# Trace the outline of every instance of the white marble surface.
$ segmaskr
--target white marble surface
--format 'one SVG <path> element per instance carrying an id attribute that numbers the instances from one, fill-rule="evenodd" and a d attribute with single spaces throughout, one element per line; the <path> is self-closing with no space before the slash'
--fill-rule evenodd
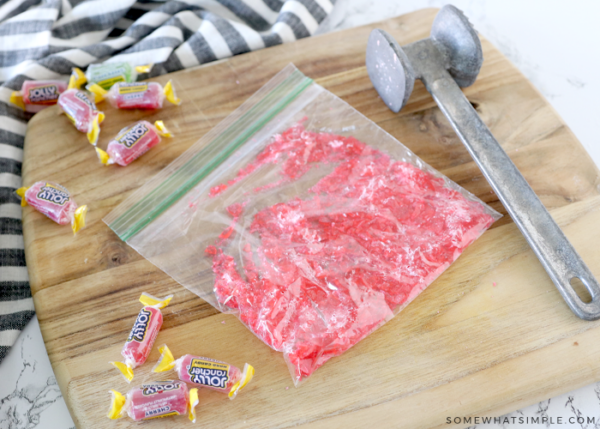
<path id="1" fill-rule="evenodd" d="M 596 22 L 600 16 L 600 2 L 596 0 L 573 0 L 568 2 L 555 0 L 454 0 L 454 4 L 465 12 L 478 31 L 498 47 L 527 77 L 550 102 L 573 131 L 598 165 L 600 165 L 600 139 L 596 126 L 596 101 L 600 99 L 600 80 L 596 77 L 600 68 L 600 26 Z M 27 327 L 6 359 L 0 365 L 0 429 L 68 429 L 74 427 L 54 378 L 37 323 L 35 318 Z M 592 429 L 600 427 L 600 382 L 503 416 L 500 422 L 475 425 L 479 428 L 551 427 Z M 439 7 L 447 2 L 439 0 L 338 0 L 338 4 L 322 31 L 333 31 L 381 20 L 426 7 Z M 546 418 L 545 423 L 533 424 L 531 418 Z M 595 418 L 595 423 L 588 423 L 587 418 Z M 577 421 L 577 417 L 585 419 L 583 423 Z"/>
<path id="2" fill-rule="evenodd" d="M 37 318 L 35 316 L 24 330 L 12 349 L 0 365 L 0 429 L 66 429 L 75 427 L 55 379 L 41 334 Z"/>

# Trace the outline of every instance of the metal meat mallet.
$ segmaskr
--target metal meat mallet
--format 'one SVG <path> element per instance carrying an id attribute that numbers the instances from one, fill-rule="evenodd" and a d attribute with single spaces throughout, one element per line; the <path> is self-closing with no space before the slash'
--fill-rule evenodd
<path id="1" fill-rule="evenodd" d="M 482 49 L 478 36 L 465 16 L 454 6 L 446 5 L 438 13 L 433 24 L 430 37 L 402 47 L 387 33 L 379 29 L 373 30 L 369 38 L 366 55 L 367 71 L 377 92 L 392 111 L 397 112 L 405 105 L 412 91 L 415 79 L 420 79 L 445 115 L 514 221 L 523 234 L 568 305 L 577 316 L 586 320 L 600 319 L 600 285 L 550 215 L 532 189 L 504 151 L 476 112 L 459 87 L 467 87 L 475 82 L 483 61 Z M 593 298 L 589 303 L 583 303 L 570 283 L 575 278 L 579 278 Z"/>

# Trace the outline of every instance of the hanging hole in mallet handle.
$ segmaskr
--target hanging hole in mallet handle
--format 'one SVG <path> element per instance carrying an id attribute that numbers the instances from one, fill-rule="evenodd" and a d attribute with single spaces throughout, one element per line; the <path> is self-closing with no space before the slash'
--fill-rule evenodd
<path id="1" fill-rule="evenodd" d="M 586 303 L 590 303 L 592 300 L 592 296 L 588 288 L 585 284 L 581 279 L 577 277 L 571 278 L 569 283 L 578 296 L 582 302 Z"/>

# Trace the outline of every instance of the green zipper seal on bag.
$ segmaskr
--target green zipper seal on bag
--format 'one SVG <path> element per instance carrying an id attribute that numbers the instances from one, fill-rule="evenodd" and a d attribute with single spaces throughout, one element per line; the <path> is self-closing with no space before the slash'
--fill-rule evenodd
<path id="1" fill-rule="evenodd" d="M 133 237 L 157 218 L 225 161 L 239 148 L 301 94 L 314 81 L 296 70 L 288 77 L 233 123 L 223 132 L 217 136 L 204 148 L 194 155 L 181 167 L 170 175 L 167 179 L 116 219 L 108 225 L 124 242 Z M 222 151 L 207 161 L 207 155 L 218 146 L 224 146 Z M 252 117 L 262 110 L 266 111 L 257 120 Z"/>

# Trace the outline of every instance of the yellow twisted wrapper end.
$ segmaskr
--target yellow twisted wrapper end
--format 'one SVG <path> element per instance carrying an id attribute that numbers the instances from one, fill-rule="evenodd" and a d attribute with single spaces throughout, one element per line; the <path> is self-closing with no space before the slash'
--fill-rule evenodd
<path id="1" fill-rule="evenodd" d="M 159 347 L 159 352 L 162 354 L 158 362 L 152 370 L 153 372 L 158 373 L 169 371 L 175 367 L 175 361 L 171 351 L 165 343 Z"/>
<path id="2" fill-rule="evenodd" d="M 100 126 L 99 124 L 103 121 L 105 116 L 103 112 L 98 112 L 98 113 L 94 118 L 92 122 L 92 126 L 91 130 L 87 133 L 88 140 L 91 144 L 95 146 L 97 143 L 100 131 Z"/>
<path id="3" fill-rule="evenodd" d="M 127 382 L 130 383 L 134 377 L 133 368 L 128 364 L 122 362 L 118 362 L 114 361 L 115 362 L 109 362 L 109 363 L 117 368 L 122 374 Z"/>
<path id="4" fill-rule="evenodd" d="M 171 133 L 167 128 L 162 120 L 157 120 L 159 121 L 155 121 L 154 126 L 156 127 L 157 131 L 161 136 L 167 137 L 169 138 L 174 136 Z"/>
<path id="5" fill-rule="evenodd" d="M 242 377 L 232 388 L 228 395 L 231 400 L 232 400 L 236 397 L 237 393 L 251 381 L 253 377 L 255 372 L 254 368 L 250 365 L 246 363 L 243 372 Z"/>
<path id="6" fill-rule="evenodd" d="M 135 69 L 137 73 L 149 73 L 152 68 L 153 64 L 147 64 L 149 65 L 136 66 Z"/>
<path id="7" fill-rule="evenodd" d="M 87 80 L 84 73 L 78 68 L 73 68 L 69 81 L 68 88 L 68 89 L 77 88 L 75 89 L 80 89 L 81 87 Z"/>
<path id="8" fill-rule="evenodd" d="M 178 98 L 176 94 L 171 80 L 169 80 L 163 89 L 163 92 L 166 97 L 167 100 L 171 103 L 177 105 L 181 104 L 181 99 Z"/>
<path id="9" fill-rule="evenodd" d="M 122 410 L 126 402 L 126 398 L 121 394 L 115 390 L 110 390 L 111 396 L 112 394 L 111 406 L 107 415 L 107 417 L 114 420 L 122 417 Z"/>
<path id="10" fill-rule="evenodd" d="M 87 212 L 87 205 L 83 205 L 79 207 L 78 207 L 76 211 L 75 212 L 72 224 L 73 233 L 75 234 L 81 229 L 85 227 L 85 219 Z"/>
<path id="11" fill-rule="evenodd" d="M 89 91 L 94 94 L 95 102 L 96 103 L 103 101 L 106 97 L 108 93 L 106 90 L 99 85 L 95 83 L 90 85 L 89 85 L 85 88 Z"/>
<path id="12" fill-rule="evenodd" d="M 109 155 L 105 151 L 101 149 L 96 147 L 96 151 L 99 158 L 99 159 L 103 165 L 106 165 L 111 164 L 111 160 Z"/>
<path id="13" fill-rule="evenodd" d="M 10 97 L 10 101 L 11 103 L 16 105 L 22 109 L 23 110 L 25 110 L 25 105 L 23 101 L 22 93 L 19 91 L 13 91 Z"/>
<path id="14" fill-rule="evenodd" d="M 153 296 L 149 294 L 144 292 L 140 297 L 139 301 L 145 306 L 150 306 L 154 307 L 158 309 L 162 309 L 166 307 L 169 303 L 173 296 L 174 295 L 170 295 L 162 299 Z"/>
<path id="15" fill-rule="evenodd" d="M 192 423 L 195 423 L 196 419 L 196 415 L 195 408 L 199 402 L 198 395 L 198 388 L 194 388 L 189 391 L 189 403 L 190 409 L 189 414 L 189 418 Z"/>
<path id="16" fill-rule="evenodd" d="M 28 204 L 25 198 L 25 194 L 29 187 L 23 187 L 19 188 L 15 191 L 17 195 L 21 197 L 21 206 L 24 207 L 28 205 Z"/>

